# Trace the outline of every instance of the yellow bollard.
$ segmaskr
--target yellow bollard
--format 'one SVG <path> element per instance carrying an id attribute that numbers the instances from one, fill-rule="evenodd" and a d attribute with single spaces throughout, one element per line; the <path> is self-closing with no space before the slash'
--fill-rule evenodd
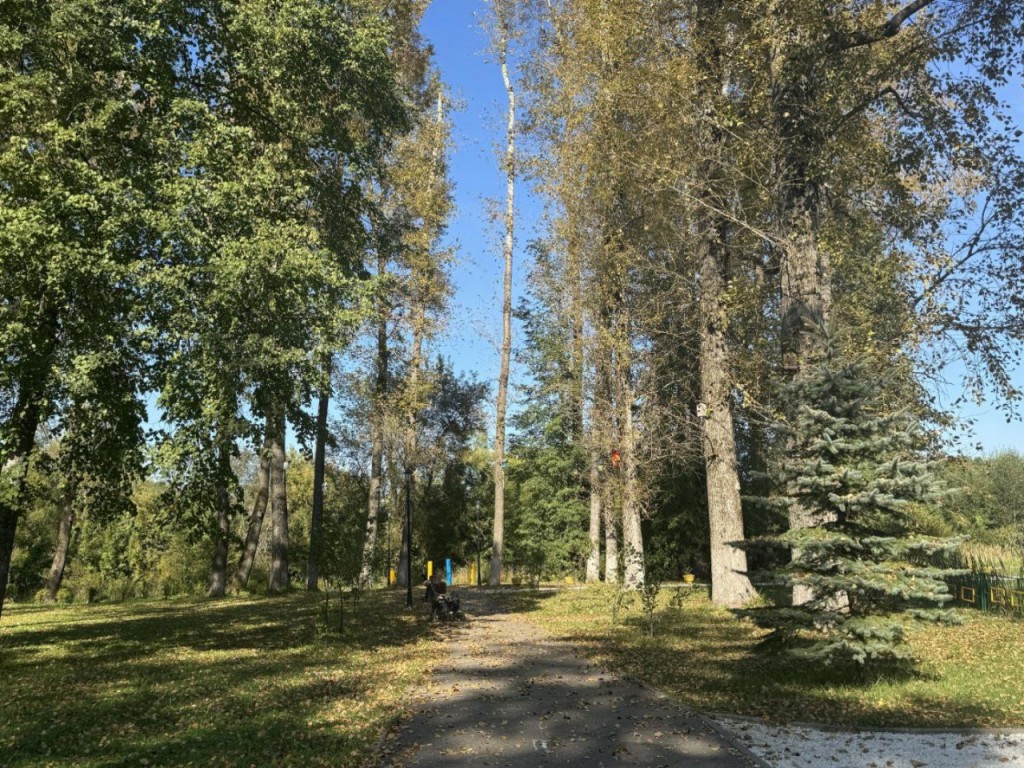
<path id="1" fill-rule="evenodd" d="M 471 562 L 469 566 L 468 573 L 469 571 L 469 576 L 468 581 L 470 587 L 475 583 L 475 563 Z"/>
<path id="2" fill-rule="evenodd" d="M 396 573 L 395 568 L 389 568 L 388 581 L 388 585 L 390 586 L 394 584 L 396 580 Z"/>
<path id="3" fill-rule="evenodd" d="M 427 578 L 430 579 L 433 574 L 433 564 L 431 560 L 427 560 Z"/>

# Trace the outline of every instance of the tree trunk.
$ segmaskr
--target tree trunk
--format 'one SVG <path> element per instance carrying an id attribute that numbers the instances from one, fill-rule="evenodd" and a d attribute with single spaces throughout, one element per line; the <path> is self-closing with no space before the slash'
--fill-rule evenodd
<path id="1" fill-rule="evenodd" d="M 290 585 L 288 556 L 289 540 L 286 480 L 286 458 L 285 445 L 286 423 L 284 412 L 280 410 L 273 416 L 273 430 L 270 434 L 270 503 L 272 519 L 271 558 L 271 569 L 269 583 L 269 589 L 274 592 L 286 591 Z"/>
<path id="2" fill-rule="evenodd" d="M 610 495 L 606 485 L 602 498 L 604 514 L 605 538 L 605 584 L 617 584 L 619 580 L 619 553 L 617 527 L 613 506 L 610 502 Z"/>
<path id="3" fill-rule="evenodd" d="M 359 580 L 361 585 L 367 587 L 371 586 L 378 534 L 378 522 L 380 514 L 380 496 L 382 485 L 383 442 L 379 423 L 375 420 L 371 427 L 371 472 L 369 486 L 369 508 L 362 557 L 362 562 Z"/>
<path id="4" fill-rule="evenodd" d="M 777 239 L 779 243 L 780 289 L 780 342 L 783 372 L 790 376 L 797 376 L 822 353 L 831 312 L 831 270 L 827 253 L 818 247 L 818 234 L 821 215 L 819 187 L 812 177 L 811 153 L 819 149 L 821 138 L 815 134 L 818 124 L 810 105 L 814 103 L 816 83 L 801 66 L 793 71 L 782 39 L 770 66 L 776 78 L 773 96 L 774 122 L 782 143 L 778 167 L 781 171 L 778 186 L 780 191 Z M 788 509 L 788 522 L 791 529 L 806 528 L 829 521 L 816 519 L 811 512 L 799 504 Z M 813 592 L 807 586 L 795 585 L 792 592 L 792 605 L 799 605 L 812 598 Z"/>
<path id="5" fill-rule="evenodd" d="M 590 509 L 589 532 L 589 541 L 590 547 L 586 567 L 586 583 L 596 583 L 600 581 L 600 552 L 601 518 L 602 506 L 601 501 L 602 485 L 600 473 L 600 453 L 592 448 L 590 452 L 590 488 L 589 503 Z"/>
<path id="6" fill-rule="evenodd" d="M 403 505 L 401 519 L 401 539 L 398 563 L 398 571 L 396 574 L 396 585 L 403 588 L 409 586 L 408 575 L 408 567 L 410 552 L 409 530 L 406 524 L 406 509 Z M 412 485 L 410 481 L 406 489 L 407 493 L 411 493 Z"/>
<path id="7" fill-rule="evenodd" d="M 383 459 L 384 443 L 383 436 L 384 402 L 387 392 L 389 372 L 389 356 L 386 308 L 382 299 L 378 311 L 376 376 L 373 406 L 371 420 L 371 467 L 368 503 L 369 508 L 364 543 L 360 576 L 360 583 L 368 587 L 372 580 L 373 566 L 377 543 L 380 512 L 380 498 L 383 476 Z M 378 274 L 383 275 L 385 270 L 382 257 L 378 262 Z"/>
<path id="8" fill-rule="evenodd" d="M 504 526 L 504 489 L 505 483 L 504 464 L 507 399 L 512 339 L 511 319 L 514 229 L 514 201 L 516 172 L 515 159 L 516 114 L 514 88 L 509 74 L 508 61 L 509 30 L 507 19 L 502 15 L 499 46 L 499 54 L 502 76 L 508 100 L 507 144 L 504 164 L 506 173 L 506 204 L 504 220 L 505 232 L 503 253 L 504 265 L 502 324 L 503 329 L 496 409 L 495 450 L 493 475 L 495 488 L 492 555 L 490 563 L 489 584 L 493 586 L 500 584 L 503 552 Z"/>
<path id="9" fill-rule="evenodd" d="M 218 471 L 215 494 L 216 538 L 208 592 L 208 597 L 223 597 L 226 591 L 227 581 L 227 567 L 229 551 L 230 526 L 232 506 L 230 490 L 228 484 L 231 471 L 230 459 L 231 455 L 230 445 L 222 444 L 218 450 Z"/>
<path id="10" fill-rule="evenodd" d="M 319 397 L 316 431 L 313 472 L 313 492 L 310 529 L 310 543 L 309 558 L 307 563 L 306 586 L 307 591 L 318 591 L 321 559 L 323 550 L 322 529 L 324 510 L 324 496 L 326 449 L 328 413 L 330 397 L 330 385 L 326 384 Z M 332 373 L 330 361 L 328 361 L 326 375 L 329 382 Z"/>
<path id="11" fill-rule="evenodd" d="M 642 536 L 636 450 L 636 437 L 632 414 L 634 395 L 630 380 L 629 355 L 621 355 L 618 367 L 620 420 L 621 426 L 621 464 L 623 497 L 622 510 L 623 544 L 625 551 L 624 585 L 631 590 L 644 586 L 645 574 L 644 552 Z M 631 343 L 627 337 L 626 344 Z"/>
<path id="12" fill-rule="evenodd" d="M 1 618 L 6 596 L 18 519 L 21 512 L 30 460 L 35 446 L 36 432 L 42 418 L 42 412 L 38 401 L 42 391 L 51 355 L 56 344 L 55 338 L 47 334 L 48 343 L 41 356 L 41 361 L 35 372 L 37 381 L 24 383 L 12 412 L 16 425 L 14 431 L 15 439 L 13 449 L 8 455 L 0 453 L 0 469 L 13 467 L 19 473 L 14 493 L 9 496 L 10 501 L 0 504 L 0 614 Z M 55 312 L 46 316 L 56 326 Z"/>
<path id="13" fill-rule="evenodd" d="M 425 325 L 425 308 L 421 300 L 413 307 L 413 338 L 408 386 L 408 410 L 406 416 L 405 451 L 406 468 L 412 468 L 417 459 L 418 451 L 419 381 Z M 403 517 L 403 535 L 399 563 L 400 572 L 398 582 L 400 586 L 407 587 L 406 568 L 411 556 L 411 531 L 407 531 Z M 407 496 L 412 494 L 413 482 L 409 482 Z"/>
<path id="14" fill-rule="evenodd" d="M 241 590 L 246 587 L 250 576 L 258 546 L 263 522 L 268 503 L 270 484 L 270 442 L 269 435 L 271 428 L 268 420 L 266 437 L 260 454 L 256 482 L 256 493 L 250 517 L 245 541 L 242 553 L 233 581 L 236 589 Z"/>
<path id="15" fill-rule="evenodd" d="M 63 579 L 67 562 L 73 530 L 75 517 L 72 498 L 65 498 L 66 509 L 60 519 L 56 547 L 47 581 L 47 602 L 55 602 Z"/>
<path id="16" fill-rule="evenodd" d="M 810 184 L 805 181 L 790 180 L 789 184 L 796 188 L 789 193 L 782 218 L 783 242 L 780 257 L 780 308 L 781 318 L 780 339 L 784 369 L 794 375 L 823 351 L 825 332 L 831 313 L 831 284 L 830 267 L 827 254 L 817 246 L 817 195 Z"/>
<path id="17" fill-rule="evenodd" d="M 700 358 L 701 398 L 704 406 L 703 437 L 708 501 L 713 604 L 738 608 L 755 595 L 746 573 L 746 553 L 732 544 L 743 539 L 744 533 L 733 420 L 731 409 L 731 381 L 727 340 L 727 314 L 723 302 L 724 283 L 721 245 L 714 227 L 707 223 L 698 246 L 700 269 L 700 307 L 701 311 Z"/>
<path id="18" fill-rule="evenodd" d="M 826 328 L 831 314 L 831 278 L 827 255 L 819 249 L 817 241 L 818 212 L 816 191 L 805 178 L 788 179 L 790 191 L 785 200 L 781 236 L 783 244 L 780 257 L 781 290 L 780 307 L 781 317 L 780 340 L 784 371 L 791 376 L 799 376 L 801 371 L 823 352 Z M 803 505 L 792 504 L 787 511 L 789 529 L 802 529 L 832 521 L 818 518 Z M 791 599 L 792 605 L 801 605 L 814 597 L 814 591 L 807 585 L 793 585 Z M 800 553 L 794 549 L 793 557 Z"/>
<path id="19" fill-rule="evenodd" d="M 785 230 L 780 262 L 781 284 L 781 319 L 780 338 L 784 371 L 792 376 L 799 376 L 802 369 L 823 352 L 824 341 L 831 308 L 831 280 L 827 256 L 818 248 L 816 196 L 809 183 L 791 180 L 795 188 L 788 197 L 782 219 Z M 787 511 L 789 529 L 802 529 L 833 521 L 818 518 L 803 505 L 792 504 Z M 798 584 L 792 587 L 791 603 L 800 606 L 814 597 L 813 588 Z M 792 556 L 799 556 L 799 551 L 794 549 Z"/>
<path id="20" fill-rule="evenodd" d="M 618 526 L 613 501 L 614 479 L 601 470 L 608 465 L 611 454 L 616 426 L 614 396 L 609 368 L 611 353 L 607 343 L 607 312 L 602 310 L 600 317 L 604 326 L 599 328 L 596 347 L 594 404 L 591 415 L 592 455 L 596 466 L 592 470 L 592 477 L 597 474 L 599 481 L 597 488 L 598 500 L 591 499 L 591 511 L 596 505 L 601 510 L 605 535 L 605 583 L 610 584 L 619 582 L 619 553 L 617 531 Z"/>
<path id="21" fill-rule="evenodd" d="M 10 570 L 10 564 L 12 556 L 18 516 L 18 510 L 16 506 L 9 504 L 0 504 L 0 616 L 2 616 L 3 603 L 5 599 Z"/>
<path id="22" fill-rule="evenodd" d="M 586 409 L 584 384 L 585 350 L 582 259 L 573 234 L 568 247 L 567 278 L 569 282 L 570 303 L 571 343 L 570 354 L 571 366 L 570 390 L 568 394 L 568 411 L 570 417 L 568 431 L 570 438 L 577 443 L 583 439 Z"/>

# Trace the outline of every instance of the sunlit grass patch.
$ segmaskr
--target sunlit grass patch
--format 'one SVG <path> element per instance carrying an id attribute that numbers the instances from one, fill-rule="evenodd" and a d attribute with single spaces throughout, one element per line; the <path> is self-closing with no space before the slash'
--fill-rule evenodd
<path id="1" fill-rule="evenodd" d="M 437 647 L 422 613 L 405 613 L 403 595 L 375 592 L 346 607 L 345 635 L 323 633 L 321 601 L 306 593 L 266 599 L 193 600 L 60 608 L 14 607 L 5 612 L 0 629 L 0 679 L 4 691 L 0 717 L 0 763 L 7 768 L 136 765 L 171 766 L 357 766 L 430 669 Z"/>
<path id="2" fill-rule="evenodd" d="M 671 589 L 662 592 L 654 638 L 647 638 L 638 598 L 619 609 L 616 623 L 612 621 L 613 590 L 598 588 L 564 593 L 539 603 L 530 617 L 601 664 L 667 691 L 691 709 L 762 717 L 785 721 L 816 721 L 854 725 L 940 727 L 969 726 L 987 727 L 1024 725 L 1024 622 L 963 610 L 963 625 L 913 629 L 910 642 L 919 662 L 916 672 L 866 678 L 856 670 L 804 665 L 759 646 L 765 633 L 729 612 L 712 606 L 704 593 L 696 593 L 679 607 L 669 607 Z"/>

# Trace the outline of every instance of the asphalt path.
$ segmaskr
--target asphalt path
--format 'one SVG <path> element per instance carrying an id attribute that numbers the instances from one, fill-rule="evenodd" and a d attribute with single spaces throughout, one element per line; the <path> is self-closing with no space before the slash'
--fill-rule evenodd
<path id="1" fill-rule="evenodd" d="M 380 768 L 436 768 L 570 766 L 609 768 L 616 766 L 646 766 L 652 768 L 766 768 L 766 764 L 706 719 L 682 709 L 657 692 L 619 678 L 591 664 L 566 643 L 555 639 L 519 615 L 501 608 L 504 601 L 482 590 L 465 590 L 461 597 L 467 621 L 447 624 L 438 637 L 439 668 L 420 701 L 376 753 L 375 764 Z"/>

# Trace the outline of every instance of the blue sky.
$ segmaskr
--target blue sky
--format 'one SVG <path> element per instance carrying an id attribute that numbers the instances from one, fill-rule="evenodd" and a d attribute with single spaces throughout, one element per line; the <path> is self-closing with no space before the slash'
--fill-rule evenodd
<path id="1" fill-rule="evenodd" d="M 501 297 L 500 222 L 491 221 L 489 200 L 503 200 L 504 180 L 498 169 L 496 149 L 503 141 L 505 96 L 499 68 L 486 54 L 487 41 L 478 21 L 485 8 L 482 0 L 434 0 L 425 16 L 422 31 L 434 45 L 438 67 L 461 108 L 453 114 L 455 150 L 451 159 L 451 174 L 455 184 L 456 211 L 448 235 L 458 254 L 453 274 L 454 291 L 449 328 L 433 350 L 451 358 L 457 370 L 476 373 L 484 382 L 496 380 L 499 358 Z M 967 450 L 976 442 L 982 445 L 982 454 L 1009 447 L 1024 452 L 1024 430 L 1018 422 L 1009 425 L 994 404 L 968 405 L 961 407 L 958 415 L 975 420 L 974 436 L 962 449 Z M 522 295 L 527 265 L 524 246 L 537 234 L 542 211 L 541 203 L 522 181 L 518 186 L 516 255 L 514 301 Z M 1024 91 L 1018 82 L 1007 95 L 1024 125 Z M 938 394 L 942 403 L 951 403 L 960 394 L 955 385 Z M 1024 389 L 1024 370 L 1015 375 L 1018 386 Z M 950 379 L 956 379 L 956 368 L 950 367 Z M 520 373 L 513 369 L 513 384 Z"/>
<path id="2" fill-rule="evenodd" d="M 454 290 L 450 323 L 445 337 L 439 340 L 439 351 L 452 358 L 457 370 L 478 373 L 482 380 L 493 381 L 498 373 L 501 326 L 502 263 L 500 238 L 504 235 L 501 221 L 492 221 L 490 212 L 495 205 L 504 206 L 505 180 L 499 170 L 497 150 L 504 140 L 505 92 L 498 65 L 486 56 L 487 41 L 477 17 L 484 11 L 483 3 L 472 0 L 434 0 L 424 19 L 423 33 L 434 44 L 437 64 L 459 107 L 453 115 L 455 149 L 450 160 L 455 189 L 456 211 L 449 230 L 449 239 L 457 248 L 457 260 L 453 274 Z M 514 302 L 521 296 L 527 264 L 524 247 L 536 233 L 542 205 L 522 181 L 517 186 L 517 219 Z"/>

